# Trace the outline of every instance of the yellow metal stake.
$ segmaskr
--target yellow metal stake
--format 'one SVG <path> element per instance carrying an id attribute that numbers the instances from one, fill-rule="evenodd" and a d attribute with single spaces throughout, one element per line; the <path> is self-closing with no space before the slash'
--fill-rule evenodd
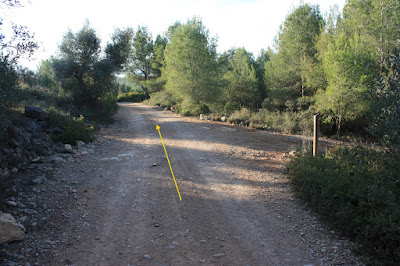
<path id="1" fill-rule="evenodd" d="M 157 124 L 156 129 L 159 133 L 160 137 L 165 153 L 167 159 L 171 172 L 173 179 L 175 183 L 176 188 L 179 196 L 180 201 L 182 201 L 182 200 L 177 183 L 174 175 L 170 161 L 164 144 L 160 130 L 160 126 L 158 125 Z"/>

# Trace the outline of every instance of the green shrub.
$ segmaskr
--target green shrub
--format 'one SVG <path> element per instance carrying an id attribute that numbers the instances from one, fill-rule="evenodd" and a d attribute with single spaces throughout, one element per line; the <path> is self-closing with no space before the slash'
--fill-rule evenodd
<path id="1" fill-rule="evenodd" d="M 201 114 L 208 114 L 211 112 L 210 111 L 207 105 L 194 103 L 188 100 L 184 100 L 177 106 L 180 114 L 184 116 L 198 116 Z"/>
<path id="2" fill-rule="evenodd" d="M 396 160 L 400 160 L 400 80 L 400 50 L 396 49 L 392 56 L 391 56 L 385 60 L 389 70 L 379 78 L 376 88 L 370 90 L 373 97 L 371 114 L 372 120 L 370 123 L 368 130 L 371 134 L 378 138 L 382 144 L 386 146 Z"/>
<path id="3" fill-rule="evenodd" d="M 159 91 L 161 92 L 157 92 L 150 95 L 150 98 L 145 101 L 145 103 L 152 105 L 157 105 L 164 108 L 166 107 L 169 108 L 175 105 L 176 103 L 176 102 L 173 96 L 169 93 L 165 91 Z"/>
<path id="4" fill-rule="evenodd" d="M 378 263 L 389 264 L 400 261 L 400 191 L 399 180 L 400 168 L 397 162 L 393 162 L 385 153 L 358 147 L 353 149 L 345 148 L 338 149 L 334 154 L 328 154 L 324 157 L 316 157 L 306 154 L 292 160 L 289 165 L 290 180 L 296 195 L 305 201 L 331 225 L 360 244 L 363 250 L 374 258 Z"/>
<path id="5" fill-rule="evenodd" d="M 248 109 L 246 108 L 242 108 L 239 110 L 234 111 L 230 116 L 229 115 L 228 122 L 243 125 L 249 125 L 251 116 L 251 111 Z"/>
<path id="6" fill-rule="evenodd" d="M 260 109 L 258 112 L 254 113 L 251 114 L 250 123 L 250 127 L 255 128 L 264 128 L 266 124 L 266 118 L 268 114 L 268 111 L 265 109 Z"/>
<path id="7" fill-rule="evenodd" d="M 224 107 L 225 113 L 230 114 L 231 114 L 236 111 L 240 110 L 240 104 L 235 102 L 230 102 L 226 103 Z"/>
<path id="8" fill-rule="evenodd" d="M 118 102 L 141 102 L 145 100 L 146 98 L 146 97 L 145 93 L 139 92 L 130 92 L 126 93 L 123 93 L 118 96 Z"/>
<path id="9" fill-rule="evenodd" d="M 75 145 L 77 141 L 91 142 L 93 139 L 92 133 L 95 127 L 87 125 L 84 121 L 84 117 L 82 116 L 76 118 L 64 113 L 57 111 L 53 109 L 49 113 L 49 120 L 48 127 L 53 128 L 57 127 L 61 129 L 63 133 L 56 135 L 50 135 L 54 141 L 59 141 L 70 144 Z"/>

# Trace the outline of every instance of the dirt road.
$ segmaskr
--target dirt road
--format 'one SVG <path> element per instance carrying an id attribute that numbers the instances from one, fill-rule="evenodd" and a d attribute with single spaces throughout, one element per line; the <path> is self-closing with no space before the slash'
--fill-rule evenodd
<path id="1" fill-rule="evenodd" d="M 47 218 L 47 226 L 58 229 L 54 233 L 41 263 L 55 265 L 194 265 L 207 264 L 230 265 L 298 265 L 357 264 L 357 260 L 350 252 L 350 243 L 337 237 L 334 232 L 327 229 L 292 196 L 285 175 L 285 164 L 288 160 L 288 153 L 293 147 L 302 145 L 302 138 L 235 127 L 225 124 L 180 117 L 174 114 L 141 104 L 121 104 L 116 117 L 116 123 L 104 129 L 95 144 L 94 152 L 64 164 L 56 174 L 66 184 L 54 200 L 54 204 L 61 207 Z M 161 127 L 161 131 L 182 197 L 180 202 L 156 127 L 157 123 Z"/>

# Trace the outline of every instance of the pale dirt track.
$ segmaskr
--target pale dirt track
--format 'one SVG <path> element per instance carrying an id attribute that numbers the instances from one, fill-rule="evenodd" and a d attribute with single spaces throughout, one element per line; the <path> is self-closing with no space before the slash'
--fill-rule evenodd
<path id="1" fill-rule="evenodd" d="M 58 173 L 76 189 L 59 203 L 69 207 L 59 211 L 65 218 L 58 226 L 58 236 L 63 240 L 42 261 L 48 265 L 194 265 L 207 264 L 230 265 L 285 265 L 356 264 L 355 260 L 348 248 L 348 242 L 340 239 L 327 229 L 292 196 L 286 177 L 287 154 L 293 147 L 302 145 L 302 138 L 250 130 L 225 124 L 180 117 L 172 113 L 141 104 L 127 104 L 121 104 L 116 117 L 116 123 L 103 129 L 95 144 L 94 152 L 70 164 L 65 164 Z M 158 123 L 160 128 L 183 200 L 180 203 L 156 127 Z"/>

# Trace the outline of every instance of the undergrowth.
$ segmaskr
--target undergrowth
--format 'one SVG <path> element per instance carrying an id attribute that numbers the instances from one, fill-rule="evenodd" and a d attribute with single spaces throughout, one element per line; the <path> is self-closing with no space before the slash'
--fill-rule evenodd
<path id="1" fill-rule="evenodd" d="M 359 147 L 354 148 L 340 148 L 333 153 L 329 153 L 324 156 L 313 157 L 309 154 L 304 154 L 290 162 L 289 169 L 291 184 L 297 196 L 306 202 L 333 227 L 360 244 L 362 251 L 370 257 L 369 262 L 373 263 L 389 265 L 400 261 L 400 168 L 397 162 L 385 152 Z"/>
<path id="2" fill-rule="evenodd" d="M 50 134 L 50 136 L 54 141 L 58 141 L 70 144 L 75 145 L 78 140 L 86 142 L 90 142 L 93 141 L 93 137 L 92 133 L 95 129 L 95 126 L 87 123 L 82 115 L 78 117 L 73 117 L 68 114 L 53 109 L 49 112 L 48 123 L 50 125 L 53 127 L 57 127 L 61 129 L 61 134 Z"/>
<path id="3" fill-rule="evenodd" d="M 118 96 L 118 102 L 141 102 L 145 100 L 146 98 L 146 97 L 145 93 L 137 92 L 126 92 L 128 93 L 123 93 Z"/>
<path id="4" fill-rule="evenodd" d="M 260 109 L 257 111 L 253 111 L 247 108 L 238 108 L 236 111 L 232 106 L 232 110 L 228 113 L 226 108 L 221 109 L 219 105 L 211 105 L 197 104 L 186 101 L 176 102 L 170 93 L 162 91 L 151 95 L 150 99 L 145 100 L 144 103 L 159 106 L 173 110 L 184 116 L 197 116 L 201 114 L 209 114 L 213 121 L 221 121 L 223 117 L 227 117 L 227 122 L 259 129 L 271 129 L 290 134 L 312 135 L 313 129 L 313 119 L 314 111 L 310 109 L 296 112 L 290 111 L 278 112 L 280 111 L 272 111 L 265 109 Z"/>

